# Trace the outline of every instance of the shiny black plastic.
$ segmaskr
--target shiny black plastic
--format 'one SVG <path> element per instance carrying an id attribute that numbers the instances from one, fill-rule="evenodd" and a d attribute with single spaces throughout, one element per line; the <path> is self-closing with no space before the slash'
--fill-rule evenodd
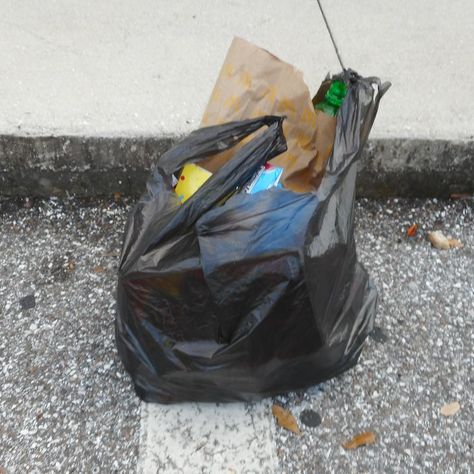
<path id="1" fill-rule="evenodd" d="M 153 402 L 254 400 L 266 396 L 307 387 L 329 378 L 354 365 L 359 357 L 363 343 L 373 326 L 376 308 L 377 293 L 365 270 L 357 260 L 353 233 L 356 164 L 375 117 L 379 100 L 388 87 L 375 78 L 363 79 L 351 71 L 342 76 L 351 86 L 338 115 L 335 145 L 321 186 L 316 193 L 299 194 L 276 188 L 254 194 L 238 193 L 224 201 L 236 188 L 244 186 L 260 166 L 286 149 L 281 117 L 271 116 L 199 129 L 161 157 L 148 181 L 147 190 L 131 213 L 126 229 L 119 270 L 116 333 L 118 351 L 140 397 Z M 266 125 L 263 130 L 247 143 L 182 206 L 172 188 L 172 175 L 188 162 L 197 162 L 210 155 L 229 148 Z"/>

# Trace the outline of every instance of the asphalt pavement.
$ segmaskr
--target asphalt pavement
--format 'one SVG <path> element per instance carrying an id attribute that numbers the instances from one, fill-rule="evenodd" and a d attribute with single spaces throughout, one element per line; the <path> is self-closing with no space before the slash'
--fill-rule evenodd
<path id="1" fill-rule="evenodd" d="M 358 255 L 375 281 L 381 295 L 374 332 L 368 340 L 358 365 L 340 376 L 304 392 L 278 397 L 274 400 L 294 413 L 304 435 L 296 436 L 275 425 L 268 410 L 276 465 L 272 472 L 289 473 L 394 472 L 423 472 L 470 473 L 474 465 L 474 330 L 474 202 L 470 200 L 359 200 L 356 205 Z M 122 234 L 131 200 L 21 200 L 1 199 L 0 204 L 0 380 L 0 472 L 14 473 L 33 472 L 136 472 L 143 454 L 140 431 L 141 405 L 116 354 L 114 342 L 115 281 Z M 464 248 L 441 251 L 431 247 L 425 236 L 428 230 L 439 229 L 463 241 Z M 362 431 L 373 431 L 376 443 L 349 452 L 340 445 Z M 461 409 L 453 416 L 442 416 L 440 407 L 456 400 Z M 416 236 L 409 238 L 405 232 L 412 223 L 420 225 Z M 202 466 L 201 472 L 214 472 L 212 463 Z M 226 416 L 226 405 L 219 406 L 220 416 Z M 152 467 L 146 472 L 168 472 Z M 173 425 L 162 425 L 165 434 Z"/>

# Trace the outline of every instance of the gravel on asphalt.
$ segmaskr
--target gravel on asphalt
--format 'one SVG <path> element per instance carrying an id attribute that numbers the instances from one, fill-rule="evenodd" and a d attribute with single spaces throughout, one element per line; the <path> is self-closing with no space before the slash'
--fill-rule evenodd
<path id="1" fill-rule="evenodd" d="M 115 351 L 114 331 L 116 270 L 127 207 L 113 202 L 89 202 L 49 200 L 18 203 L 3 200 L 0 209 L 0 386 L 0 466 L 9 473 L 39 472 L 134 472 L 137 458 L 139 419 L 139 404 Z"/>

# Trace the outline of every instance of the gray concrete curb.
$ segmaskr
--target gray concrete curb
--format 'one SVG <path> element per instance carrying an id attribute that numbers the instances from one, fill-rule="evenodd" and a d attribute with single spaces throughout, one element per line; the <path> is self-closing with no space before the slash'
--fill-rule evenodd
<path id="1" fill-rule="evenodd" d="M 49 196 L 54 195 L 101 196 L 110 195 L 115 192 L 133 196 L 142 194 L 150 166 L 181 137 L 131 137 L 29 136 L 0 135 L 0 194 L 7 196 Z M 362 155 L 358 180 L 358 195 L 368 197 L 405 196 L 420 197 L 447 197 L 452 193 L 474 193 L 474 140 L 462 141 L 418 139 L 370 139 Z"/>

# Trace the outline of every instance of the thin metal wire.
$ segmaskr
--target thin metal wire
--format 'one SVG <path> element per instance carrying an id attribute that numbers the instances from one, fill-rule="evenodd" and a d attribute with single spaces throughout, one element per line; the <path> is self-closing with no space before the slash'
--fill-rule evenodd
<path id="1" fill-rule="evenodd" d="M 331 39 L 337 56 L 343 70 L 344 72 L 346 68 L 344 66 L 343 62 L 333 35 L 330 27 L 322 7 L 320 0 L 317 0 L 319 7 L 325 23 Z"/>

